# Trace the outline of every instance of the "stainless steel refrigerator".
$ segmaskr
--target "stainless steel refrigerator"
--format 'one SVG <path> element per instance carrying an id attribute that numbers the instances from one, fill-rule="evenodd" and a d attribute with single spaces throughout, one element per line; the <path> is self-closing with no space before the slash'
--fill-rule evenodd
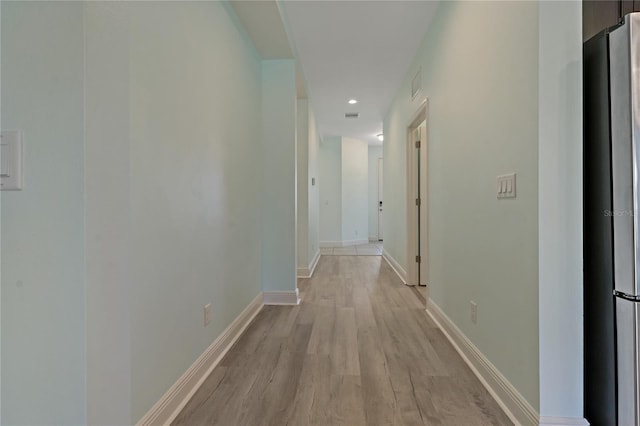
<path id="1" fill-rule="evenodd" d="M 640 199 L 640 13 L 625 15 L 620 25 L 605 30 L 585 43 L 584 48 L 584 324 L 584 392 L 585 418 L 594 426 L 640 426 L 640 220 L 638 216 Z"/>

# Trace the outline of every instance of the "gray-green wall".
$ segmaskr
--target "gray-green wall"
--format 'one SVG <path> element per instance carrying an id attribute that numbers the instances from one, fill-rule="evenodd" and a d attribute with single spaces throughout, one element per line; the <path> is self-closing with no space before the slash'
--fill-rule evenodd
<path id="1" fill-rule="evenodd" d="M 385 196 L 384 249 L 406 269 L 406 127 L 424 97 L 428 98 L 427 128 L 428 162 L 428 270 L 429 296 L 535 408 L 539 405 L 538 312 L 538 7 L 537 2 L 442 2 L 384 121 L 384 192 Z M 496 176 L 513 172 L 517 173 L 517 199 L 499 201 L 496 196 Z M 422 73 L 422 92 L 411 101 L 411 79 L 420 68 Z M 472 324 L 470 316 L 470 300 L 478 305 L 478 324 Z"/>
<path id="2" fill-rule="evenodd" d="M 429 247 L 428 262 L 429 297 L 541 416 L 541 423 L 579 422 L 582 416 L 582 156 L 581 30 L 582 6 L 580 1 L 539 1 L 499 2 L 443 1 L 384 120 L 385 251 L 406 268 L 406 126 L 424 98 L 429 98 L 427 115 Z M 496 199 L 496 176 L 512 172 L 517 173 L 517 198 L 509 200 Z M 412 101 L 409 95 L 412 79 L 421 68 L 422 92 Z M 471 323 L 470 299 L 478 304 L 477 324 Z"/>
<path id="3" fill-rule="evenodd" d="M 1 337 L 2 424 L 81 424 L 85 422 L 85 365 L 84 196 L 84 116 L 83 4 L 74 2 L 2 2 L 1 28 L 2 128 L 23 130 L 25 178 L 23 191 L 2 193 Z"/>
<path id="4" fill-rule="evenodd" d="M 262 61 L 229 6 L 222 2 L 2 2 L 2 129 L 23 129 L 25 153 L 25 188 L 22 192 L 2 193 L 2 424 L 132 424 L 138 421 L 261 290 L 261 226 L 263 179 L 261 136 L 263 72 Z M 295 90 L 293 76 L 289 115 L 291 139 L 289 173 L 294 173 Z M 210 325 L 203 327 L 203 305 L 210 302 L 213 307 Z M 290 210 L 294 213 L 294 184 L 291 180 Z M 296 284 L 292 248 L 291 283 Z"/>

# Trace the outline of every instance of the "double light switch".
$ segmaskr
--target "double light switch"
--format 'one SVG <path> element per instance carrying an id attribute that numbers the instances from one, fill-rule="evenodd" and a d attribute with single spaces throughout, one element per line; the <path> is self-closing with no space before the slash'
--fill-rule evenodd
<path id="1" fill-rule="evenodd" d="M 504 175 L 497 177 L 497 199 L 508 198 L 516 198 L 516 184 L 515 173 Z"/>

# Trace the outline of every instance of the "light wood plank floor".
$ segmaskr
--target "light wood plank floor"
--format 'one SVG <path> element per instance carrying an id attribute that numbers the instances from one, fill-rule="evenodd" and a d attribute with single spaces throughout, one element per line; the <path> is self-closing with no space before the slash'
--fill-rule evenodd
<path id="1" fill-rule="evenodd" d="M 403 285 L 381 256 L 322 256 L 313 278 L 298 281 L 303 303 L 298 306 L 266 306 L 175 420 L 174 425 L 217 425 L 232 426 L 283 425 L 300 426 L 307 425 L 330 426 L 418 425 L 463 426 L 512 424 L 425 312 L 423 303 L 413 289 Z"/>

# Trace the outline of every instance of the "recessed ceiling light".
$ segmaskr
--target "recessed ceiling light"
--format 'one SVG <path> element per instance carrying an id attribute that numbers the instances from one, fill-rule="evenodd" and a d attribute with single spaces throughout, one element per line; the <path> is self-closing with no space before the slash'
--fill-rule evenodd
<path id="1" fill-rule="evenodd" d="M 384 136 L 382 133 L 377 135 L 378 140 L 382 142 L 384 140 Z"/>
<path id="2" fill-rule="evenodd" d="M 351 99 L 347 102 L 350 104 L 352 104 L 352 105 L 357 103 L 358 101 L 355 99 Z"/>

